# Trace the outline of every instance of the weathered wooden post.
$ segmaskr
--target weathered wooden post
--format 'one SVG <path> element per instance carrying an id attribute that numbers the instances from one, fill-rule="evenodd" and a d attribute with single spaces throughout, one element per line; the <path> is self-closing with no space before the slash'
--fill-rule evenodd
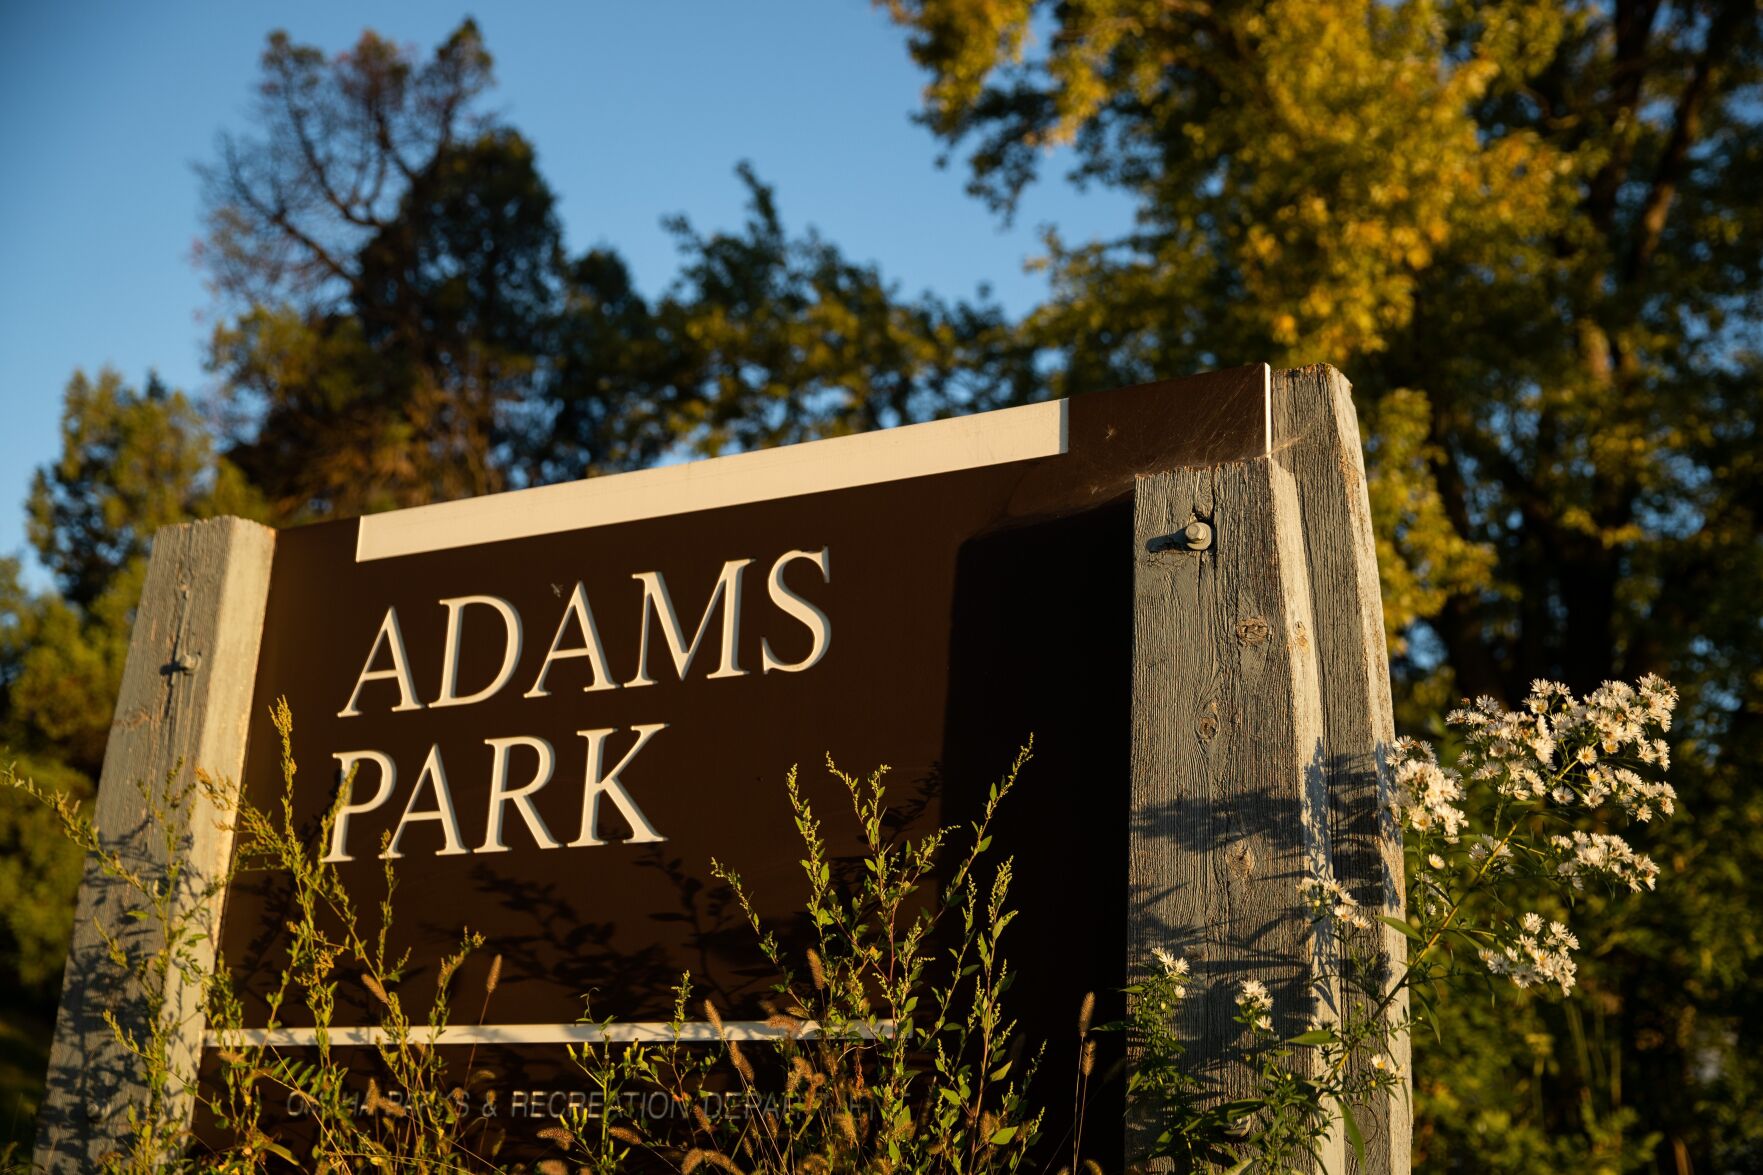
<path id="1" fill-rule="evenodd" d="M 1334 873 L 1367 910 L 1399 918 L 1404 910 L 1402 839 L 1391 808 L 1386 756 L 1394 737 L 1390 683 L 1375 547 L 1359 429 L 1348 380 L 1332 367 L 1321 365 L 1273 373 L 1272 414 L 1275 459 L 1290 472 L 1295 486 L 1312 601 L 1322 709 L 1321 766 L 1327 788 Z M 1366 1172 L 1407 1172 L 1410 1166 L 1411 1072 L 1409 1038 L 1401 1033 L 1391 1041 L 1404 1087 L 1360 1116 Z M 1372 929 L 1395 977 L 1406 960 L 1406 937 L 1380 922 Z M 1409 1002 L 1404 992 L 1387 1010 L 1393 1023 L 1406 1020 Z"/>
<path id="2" fill-rule="evenodd" d="M 1196 992 L 1185 1008 L 1184 1036 L 1195 1043 L 1188 1056 L 1211 1093 L 1225 1099 L 1250 1094 L 1254 1075 L 1242 1061 L 1234 998 L 1242 980 L 1259 980 L 1273 993 L 1276 1031 L 1286 1037 L 1306 1030 L 1316 1009 L 1310 923 L 1298 901 L 1298 882 L 1330 868 L 1328 800 L 1321 760 L 1323 726 L 1310 592 L 1296 492 L 1290 474 L 1270 457 L 1141 477 L 1135 491 L 1135 619 L 1131 857 L 1134 961 L 1141 965 L 1158 945 L 1189 960 Z M 1333 1137 L 1323 1151 L 1327 1170 L 1342 1169 L 1340 1140 Z M 1142 1155 L 1143 1137 L 1128 1144 Z"/>
<path id="3" fill-rule="evenodd" d="M 237 780 L 244 760 L 248 720 L 276 532 L 255 523 L 225 518 L 166 528 L 156 534 L 107 747 L 94 818 L 102 842 L 148 883 L 169 884 L 173 860 L 178 868 L 173 904 L 193 933 L 181 949 L 192 968 L 205 971 L 214 963 L 221 894 L 209 892 L 211 882 L 226 871 L 232 848 L 232 830 L 197 789 L 169 829 L 155 822 L 153 808 L 170 786 L 186 787 L 195 767 Z M 89 860 L 81 888 L 39 1123 L 35 1168 L 52 1172 L 91 1171 L 127 1130 L 126 1111 L 147 1095 L 141 1067 L 123 1050 L 105 1016 L 115 1015 L 121 1027 L 145 1040 L 150 1032 L 99 931 L 104 927 L 131 950 L 151 953 L 159 947 L 154 924 L 123 919 L 132 892 Z M 184 982 L 184 971 L 174 966 L 165 975 L 163 1016 L 172 1027 L 165 1063 L 171 1072 L 193 1079 L 205 1029 L 200 989 Z M 189 1119 L 190 1093 L 174 1084 L 172 1120 Z"/>

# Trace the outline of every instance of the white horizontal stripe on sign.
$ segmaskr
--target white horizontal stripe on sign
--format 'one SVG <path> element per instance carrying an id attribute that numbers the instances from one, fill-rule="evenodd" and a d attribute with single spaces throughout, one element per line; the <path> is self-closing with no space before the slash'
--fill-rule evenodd
<path id="1" fill-rule="evenodd" d="M 667 1043 L 677 1040 L 692 1043 L 713 1043 L 722 1039 L 733 1041 L 773 1041 L 820 1036 L 824 1032 L 818 1022 L 807 1021 L 794 1028 L 779 1027 L 768 1022 L 724 1021 L 721 1033 L 707 1021 L 693 1021 L 676 1026 L 667 1022 L 469 1025 L 449 1026 L 437 1031 L 424 1026 L 411 1026 L 408 1040 L 433 1045 L 512 1045 L 617 1043 L 622 1042 Z M 303 1047 L 317 1045 L 317 1028 L 286 1027 L 210 1030 L 204 1039 L 207 1047 Z M 380 1045 L 390 1038 L 385 1029 L 373 1026 L 333 1027 L 325 1031 L 329 1044 L 336 1046 Z M 893 1036 L 895 1021 L 882 1019 L 873 1025 L 852 1023 L 828 1032 L 832 1036 L 862 1039 Z"/>
<path id="2" fill-rule="evenodd" d="M 367 516 L 358 520 L 357 561 L 361 562 L 816 493 L 1059 455 L 1066 451 L 1068 401 L 1060 400 L 616 475 L 604 476 Z"/>

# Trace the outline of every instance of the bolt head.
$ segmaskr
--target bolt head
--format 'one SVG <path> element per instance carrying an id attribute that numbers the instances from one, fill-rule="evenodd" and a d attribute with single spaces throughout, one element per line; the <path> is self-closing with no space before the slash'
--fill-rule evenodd
<path id="1" fill-rule="evenodd" d="M 1212 529 L 1209 524 L 1199 521 L 1193 521 L 1186 526 L 1183 533 L 1190 550 L 1202 550 L 1210 547 L 1213 535 Z"/>

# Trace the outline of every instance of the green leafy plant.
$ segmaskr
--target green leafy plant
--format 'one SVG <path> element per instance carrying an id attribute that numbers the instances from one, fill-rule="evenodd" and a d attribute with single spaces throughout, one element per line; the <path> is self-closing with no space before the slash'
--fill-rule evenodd
<path id="1" fill-rule="evenodd" d="M 458 950 L 439 961 L 435 993 L 426 1011 L 412 1015 L 397 990 L 409 972 L 410 956 L 389 951 L 396 877 L 388 858 L 373 934 L 365 933 L 357 902 L 322 855 L 337 815 L 334 804 L 315 835 L 298 825 L 294 812 L 293 719 L 284 699 L 271 714 L 281 743 L 282 801 L 275 809 L 261 810 L 222 793 L 240 836 L 234 872 L 271 872 L 286 879 L 294 914 L 288 921 L 291 937 L 276 986 L 267 995 L 266 1035 L 251 1044 L 242 1029 L 243 1008 L 224 968 L 210 976 L 210 1021 L 222 1043 L 223 1083 L 209 1107 L 244 1156 L 267 1153 L 322 1171 L 399 1164 L 425 1171 L 479 1170 L 501 1140 L 485 1123 L 464 1114 L 465 1084 L 452 1078 L 434 1046 L 449 1024 L 452 983 L 467 957 L 483 945 L 482 935 L 466 932 Z M 356 1093 L 360 1075 L 338 1056 L 330 1037 L 340 985 L 357 984 L 372 1000 L 380 1076 L 369 1079 L 365 1099 Z M 265 1131 L 262 1122 L 267 1093 L 300 1105 L 315 1142 L 298 1158 Z M 302 1008 L 316 1025 L 314 1052 L 272 1044 L 290 1006 Z M 486 981 L 485 1012 L 499 975 L 499 958 Z"/>
<path id="2" fill-rule="evenodd" d="M 1007 905 L 1012 863 L 1004 859 L 981 877 L 993 818 L 1032 754 L 1027 745 L 996 784 L 946 874 L 942 873 L 957 828 L 896 842 L 887 831 L 885 766 L 862 779 L 826 763 L 848 797 L 861 838 L 861 874 L 853 885 L 838 882 L 821 823 L 791 770 L 786 794 L 802 846 L 812 944 L 794 956 L 761 917 L 738 872 L 714 862 L 714 874 L 730 886 L 777 978 L 769 1005 L 776 1047 L 754 1047 L 730 1034 L 712 1002 L 701 1005 L 721 1047 L 718 1058 L 679 1048 L 678 1038 L 690 997 L 689 975 L 678 988 L 671 1046 L 594 1047 L 576 1055 L 599 1089 L 664 1088 L 676 1101 L 694 1106 L 682 1138 L 652 1137 L 641 1122 L 577 1114 L 551 1133 L 572 1159 L 604 1172 L 638 1149 L 689 1172 L 707 1167 L 740 1172 L 912 1171 L 917 1172 L 1004 1172 L 1023 1168 L 1039 1136 L 1042 1115 L 1026 1098 L 1041 1053 L 1025 1047 L 1003 1005 L 1012 980 L 1000 942 L 1014 915 Z M 714 1118 L 701 1106 L 706 1079 L 715 1068 L 730 1076 L 744 1098 L 745 1114 Z"/>
<path id="3" fill-rule="evenodd" d="M 48 806 L 71 841 L 88 853 L 118 901 L 121 925 L 94 924 L 122 987 L 124 1012 L 106 1011 L 105 1020 L 142 1086 L 122 1112 L 115 1148 L 101 1160 L 105 1172 L 255 1171 L 274 1158 L 316 1171 L 353 1171 L 363 1166 L 441 1172 L 486 1169 L 499 1141 L 463 1114 L 463 1087 L 451 1080 L 432 1045 L 448 1022 L 451 979 L 482 937 L 467 933 L 458 951 L 441 961 L 437 993 L 426 1014 L 411 1015 L 397 993 L 410 961 L 388 952 L 394 878 L 388 866 L 376 933 L 364 934 L 357 904 L 316 847 L 327 843 L 334 809 L 314 838 L 297 825 L 293 811 L 292 717 L 284 701 L 272 713 L 282 748 L 283 800 L 274 810 L 260 810 L 242 802 L 234 784 L 179 768 L 142 789 L 143 828 L 159 841 L 148 855 L 102 835 L 69 792 L 46 790 L 8 769 L 0 781 Z M 269 1016 L 263 1035 L 244 1031 L 243 1005 L 225 969 L 204 962 L 215 957 L 215 898 L 243 872 L 271 870 L 287 878 L 294 915 L 289 921 L 292 938 L 275 987 L 267 996 Z M 328 1039 L 340 984 L 355 982 L 372 997 L 381 1078 L 370 1079 L 364 1099 L 352 1091 L 359 1079 Z M 186 831 L 199 798 L 232 822 L 238 839 L 234 862 L 222 875 L 199 875 L 186 866 Z M 219 1088 L 199 1091 L 195 1073 L 172 1046 L 183 1030 L 185 989 L 202 993 L 208 1029 L 220 1043 Z M 297 1155 L 264 1125 L 270 1095 L 301 1105 L 315 1141 Z M 275 1043 L 287 1010 L 301 1007 L 317 1027 L 311 1051 Z M 191 1136 L 187 1099 L 196 1096 L 228 1141 L 212 1151 Z"/>
<path id="4" fill-rule="evenodd" d="M 138 1082 L 138 1089 L 119 1114 L 125 1128 L 103 1160 L 107 1171 L 154 1172 L 171 1166 L 188 1146 L 185 1099 L 195 1084 L 195 1073 L 180 1060 L 176 1046 L 187 1010 L 185 991 L 203 991 L 210 975 L 198 948 L 216 933 L 214 900 L 224 889 L 226 878 L 205 876 L 187 867 L 185 823 L 165 817 L 192 806 L 200 784 L 177 767 L 160 779 L 137 781 L 143 809 L 151 814 L 138 838 L 104 839 L 69 791 L 44 789 L 7 766 L 0 781 L 46 806 L 68 839 L 87 855 L 99 885 L 116 898 L 123 913 L 116 924 L 98 918 L 93 924 L 109 967 L 134 997 L 125 1005 L 106 1007 L 100 1014 Z"/>

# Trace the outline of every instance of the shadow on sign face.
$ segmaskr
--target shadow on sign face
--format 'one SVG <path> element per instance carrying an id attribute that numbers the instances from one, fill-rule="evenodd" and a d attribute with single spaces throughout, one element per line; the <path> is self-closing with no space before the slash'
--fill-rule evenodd
<path id="1" fill-rule="evenodd" d="M 1049 1107 L 1045 1136 L 1053 1154 L 1070 1128 L 1069 1087 L 1077 1065 L 1076 1023 L 1085 993 L 1098 995 L 1097 1024 L 1123 1014 L 1119 991 L 1126 981 L 1127 867 L 1130 770 L 1133 555 L 1130 501 L 985 535 L 963 547 L 957 573 L 948 722 L 943 768 L 948 780 L 941 823 L 964 825 L 976 817 L 986 789 L 1032 732 L 1035 756 L 996 822 L 994 854 L 1016 859 L 1010 905 L 1021 913 L 1004 938 L 1004 951 L 1018 980 L 1005 998 L 1026 1045 L 1048 1045 L 1036 1085 L 1036 1100 Z M 1120 1122 L 1123 1093 L 1116 1037 L 1108 1038 L 1091 1090 L 1089 1121 Z M 1121 1140 L 1097 1131 L 1084 1147 L 1109 1169 L 1119 1164 Z"/>

